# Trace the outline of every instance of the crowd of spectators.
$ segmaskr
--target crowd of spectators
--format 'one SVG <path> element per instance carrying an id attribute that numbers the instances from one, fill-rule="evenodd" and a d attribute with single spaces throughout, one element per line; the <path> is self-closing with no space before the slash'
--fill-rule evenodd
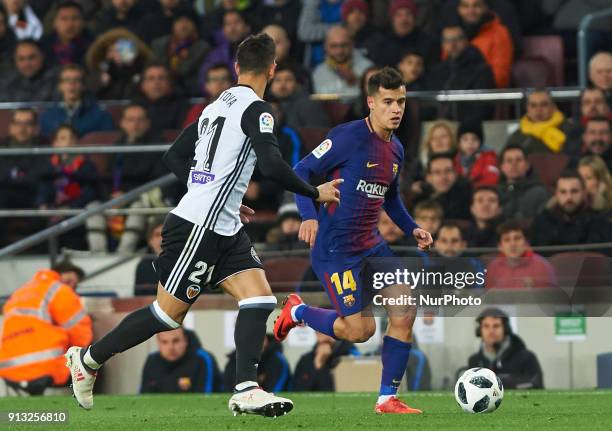
<path id="1" fill-rule="evenodd" d="M 364 89 L 368 77 L 387 64 L 399 68 L 409 90 L 464 90 L 514 87 L 513 66 L 521 58 L 525 36 L 556 35 L 563 39 L 566 58 L 575 58 L 576 15 L 595 11 L 602 7 L 575 2 L 484 0 L 302 0 L 198 1 L 176 0 L 62 0 L 52 1 L 2 0 L 0 12 L 0 102 L 31 103 L 32 107 L 15 108 L 0 147 L 10 148 L 78 146 L 89 133 L 115 133 L 112 145 L 143 145 L 163 142 L 189 123 L 196 121 L 201 110 L 235 82 L 233 59 L 238 44 L 248 35 L 263 30 L 277 42 L 277 72 L 266 94 L 277 115 L 277 135 L 284 158 L 293 165 L 310 149 L 303 129 L 325 129 L 341 122 L 365 117 L 368 111 Z M 417 219 L 433 227 L 456 222 L 466 247 L 497 247 L 500 240 L 497 229 L 505 221 L 519 220 L 523 227 L 535 226 L 535 236 L 523 230 L 533 246 L 610 241 L 612 144 L 611 139 L 612 53 L 604 51 L 612 38 L 608 26 L 595 26 L 590 39 L 589 86 L 582 91 L 578 114 L 574 118 L 567 105 L 556 103 L 547 88 L 536 88 L 525 95 L 525 115 L 515 119 L 519 127 L 503 142 L 490 141 L 482 122 L 499 117 L 492 104 L 471 102 L 454 111 L 449 103 L 436 110 L 410 102 L 397 133 L 407 150 L 401 186 L 406 203 Z M 0 208 L 83 208 L 118 196 L 167 172 L 156 153 L 127 154 L 104 157 L 65 155 L 41 159 L 25 156 L 0 158 Z M 156 220 L 140 216 L 92 217 L 77 240 L 64 236 L 60 245 L 97 251 L 132 252 L 145 244 Z M 259 211 L 275 214 L 287 199 L 279 188 L 256 171 L 244 201 Z M 131 207 L 156 207 L 176 204 L 184 189 L 179 185 L 142 195 Z M 566 157 L 562 178 L 543 178 L 532 156 Z M 289 232 L 258 232 L 255 241 L 270 239 L 269 249 L 293 247 Z M 314 95 L 323 93 L 339 102 L 331 111 Z M 8 228 L 4 241 L 12 241 L 19 229 Z M 41 225 L 33 222 L 24 228 L 26 233 Z M 122 108 L 108 101 L 123 99 Z M 574 78 L 568 67 L 566 84 Z"/>

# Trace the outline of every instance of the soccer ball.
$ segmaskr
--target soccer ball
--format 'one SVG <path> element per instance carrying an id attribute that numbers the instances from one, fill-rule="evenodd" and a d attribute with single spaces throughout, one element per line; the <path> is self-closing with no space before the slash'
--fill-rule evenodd
<path id="1" fill-rule="evenodd" d="M 458 379 L 455 386 L 455 398 L 460 407 L 467 413 L 489 413 L 495 411 L 501 404 L 503 397 L 503 386 L 501 381 L 494 372 L 486 368 L 472 368 L 465 371 Z"/>

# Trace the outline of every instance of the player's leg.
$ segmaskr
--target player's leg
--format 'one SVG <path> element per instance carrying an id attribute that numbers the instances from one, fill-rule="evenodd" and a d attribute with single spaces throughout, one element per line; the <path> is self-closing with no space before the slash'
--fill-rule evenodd
<path id="1" fill-rule="evenodd" d="M 157 333 L 178 328 L 181 324 L 191 304 L 183 302 L 171 296 L 160 284 L 156 301 L 150 305 L 137 310 L 129 314 L 112 330 L 99 340 L 86 348 L 72 347 L 66 352 L 67 365 L 71 370 L 73 391 L 75 398 L 83 408 L 90 409 L 93 405 L 93 388 L 96 376 L 96 371 L 109 359 L 114 355 L 122 352 L 142 343 Z"/>
<path id="2" fill-rule="evenodd" d="M 421 413 L 420 410 L 411 408 L 397 398 L 397 392 L 406 371 L 411 348 L 412 330 L 416 313 L 416 306 L 402 305 L 387 305 L 391 303 L 398 304 L 399 302 L 384 301 L 388 317 L 387 332 L 383 339 L 381 354 L 381 359 L 383 367 L 380 389 L 375 411 L 379 413 Z M 404 298 L 410 295 L 410 286 L 389 286 L 381 291 L 383 298 Z"/>
<path id="3" fill-rule="evenodd" d="M 359 277 L 360 273 L 360 264 L 358 259 L 353 262 L 313 262 L 313 269 L 326 288 L 326 292 L 334 306 L 333 310 L 316 307 L 305 304 L 298 295 L 292 294 L 285 300 L 283 308 L 279 317 L 275 323 L 274 334 L 277 340 L 283 340 L 287 335 L 290 329 L 302 323 L 306 324 L 317 331 L 335 338 L 353 342 L 361 342 L 366 341 L 375 333 L 375 322 L 371 312 L 368 312 L 369 303 L 362 303 L 361 289 Z"/>
<path id="4" fill-rule="evenodd" d="M 235 235 L 220 242 L 222 254 L 213 273 L 211 283 L 221 287 L 237 301 L 239 308 L 234 335 L 236 350 L 236 380 L 233 395 L 227 405 L 234 414 L 243 413 L 257 414 L 274 417 L 285 414 L 293 408 L 292 401 L 266 392 L 260 388 L 257 382 L 257 368 L 260 361 L 269 316 L 278 303 L 266 279 L 262 264 L 255 251 L 247 234 L 242 230 Z"/>
<path id="5" fill-rule="evenodd" d="M 228 406 L 235 415 L 239 413 L 248 413 L 274 417 L 286 414 L 294 407 L 292 401 L 266 392 L 259 387 L 257 380 L 258 365 L 260 361 L 267 327 L 267 321 L 277 302 L 266 279 L 263 269 L 257 268 L 251 268 L 237 273 L 224 279 L 220 284 L 223 289 L 237 300 L 239 309 L 235 327 L 234 337 L 236 348 L 236 383 L 234 389 L 234 394 L 230 399 Z"/>
<path id="6" fill-rule="evenodd" d="M 85 365 L 95 370 L 114 355 L 144 342 L 157 333 L 178 328 L 180 327 L 185 316 L 191 305 L 176 298 L 166 291 L 163 286 L 159 283 L 156 300 L 150 305 L 137 310 L 129 314 L 112 330 L 102 338 L 91 345 L 83 355 Z"/>
<path id="7" fill-rule="evenodd" d="M 196 300 L 199 293 L 199 278 L 194 290 L 193 274 L 202 272 L 191 272 L 194 268 L 201 269 L 201 265 L 208 266 L 205 261 L 210 259 L 214 266 L 215 257 L 208 257 L 215 249 L 214 245 L 208 243 L 215 240 L 202 228 L 171 214 L 166 219 L 162 233 L 162 253 L 156 261 L 156 268 L 160 279 L 156 301 L 127 315 L 116 327 L 99 340 L 86 348 L 72 347 L 66 352 L 67 364 L 71 371 L 73 392 L 81 406 L 88 409 L 93 406 L 93 387 L 97 370 L 114 355 L 142 343 L 157 333 L 178 328 L 182 323 L 183 319 L 191 304 Z"/>
<path id="8" fill-rule="evenodd" d="M 260 269 L 252 269 L 231 276 L 221 283 L 221 287 L 229 294 L 235 298 L 238 303 L 239 311 L 236 321 L 234 337 L 236 346 L 236 389 L 241 390 L 245 388 L 258 386 L 257 381 L 257 365 L 260 359 L 269 316 L 276 306 L 277 300 L 273 295 L 265 277 L 264 271 Z"/>

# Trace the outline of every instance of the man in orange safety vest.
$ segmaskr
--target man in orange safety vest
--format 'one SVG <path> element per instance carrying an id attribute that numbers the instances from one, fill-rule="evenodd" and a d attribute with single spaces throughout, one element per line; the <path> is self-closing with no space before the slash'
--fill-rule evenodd
<path id="1" fill-rule="evenodd" d="M 48 386 L 65 386 L 71 373 L 65 366 L 64 354 L 71 345 L 86 346 L 92 342 L 92 322 L 75 290 L 84 275 L 83 270 L 67 261 L 59 263 L 50 270 L 40 270 L 26 284 L 14 291 L 3 307 L 2 337 L 0 343 L 0 375 L 9 386 L 17 390 L 22 390 L 32 395 L 41 395 Z"/>

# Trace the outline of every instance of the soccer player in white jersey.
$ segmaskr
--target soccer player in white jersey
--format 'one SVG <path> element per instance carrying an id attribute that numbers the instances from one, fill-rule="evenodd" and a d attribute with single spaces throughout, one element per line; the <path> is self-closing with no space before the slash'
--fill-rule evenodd
<path id="1" fill-rule="evenodd" d="M 162 233 L 162 251 L 154 265 L 160 281 L 156 300 L 151 305 L 132 312 L 100 340 L 85 348 L 71 347 L 66 354 L 67 364 L 71 371 L 74 395 L 82 408 L 93 408 L 93 388 L 97 370 L 111 357 L 143 342 L 158 332 L 179 328 L 188 310 L 205 286 L 222 288 L 237 300 L 239 309 L 235 330 L 237 358 L 236 385 L 228 406 L 232 412 L 276 416 L 288 413 L 293 407 L 292 401 L 264 391 L 257 385 L 257 367 L 260 360 L 267 320 L 276 303 L 258 257 L 242 226 L 253 211 L 240 205 L 257 161 L 263 174 L 277 181 L 288 190 L 322 203 L 338 203 L 340 196 L 336 186 L 343 180 L 336 180 L 314 187 L 300 179 L 282 159 L 274 133 L 274 120 L 271 107 L 262 100 L 266 85 L 273 76 L 276 67 L 274 41 L 264 33 L 246 39 L 238 48 L 236 66 L 238 85 L 227 90 L 203 110 L 198 121 L 185 129 L 164 156 L 166 165 L 189 189 L 178 205 L 167 217 Z"/>

